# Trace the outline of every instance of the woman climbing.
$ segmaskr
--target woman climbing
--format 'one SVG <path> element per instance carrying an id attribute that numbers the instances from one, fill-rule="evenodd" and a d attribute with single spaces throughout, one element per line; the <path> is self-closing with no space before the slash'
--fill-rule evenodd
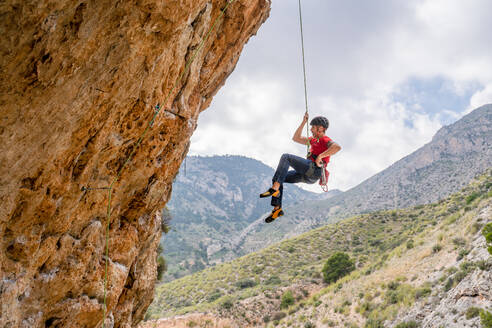
<path id="1" fill-rule="evenodd" d="M 310 121 L 312 137 L 307 138 L 302 136 L 302 131 L 304 126 L 308 120 L 308 113 L 305 114 L 301 123 L 295 132 L 292 139 L 296 142 L 310 147 L 307 159 L 291 154 L 284 154 L 282 155 L 275 173 L 272 180 L 273 184 L 269 190 L 261 194 L 259 198 L 272 197 L 271 204 L 274 207 L 271 213 L 265 220 L 267 224 L 284 214 L 282 207 L 283 183 L 295 183 L 302 182 L 311 184 L 320 179 L 323 172 L 327 177 L 327 172 L 324 172 L 331 156 L 337 153 L 341 148 L 338 144 L 332 141 L 325 133 L 329 125 L 328 119 L 322 116 L 315 117 Z M 289 166 L 294 169 L 289 171 Z"/>

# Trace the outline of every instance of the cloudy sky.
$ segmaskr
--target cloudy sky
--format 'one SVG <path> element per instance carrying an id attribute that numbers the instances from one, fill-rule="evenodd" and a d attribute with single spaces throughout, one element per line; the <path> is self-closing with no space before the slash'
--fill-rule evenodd
<path id="1" fill-rule="evenodd" d="M 342 151 L 333 157 L 330 166 L 330 189 L 349 189 L 427 143 L 441 126 L 452 123 L 473 109 L 492 101 L 492 0 L 415 0 L 411 1 L 389 0 L 309 0 L 302 3 L 309 108 L 310 116 L 325 115 L 330 121 L 329 136 L 342 146 Z M 235 70 L 214 99 L 210 108 L 201 114 L 191 145 L 189 155 L 239 154 L 257 159 L 275 168 L 282 152 L 305 156 L 306 147 L 292 142 L 291 138 L 304 113 L 304 94 L 297 0 L 273 0 L 270 17 L 245 47 Z M 311 190 L 320 191 L 319 186 L 313 185 Z"/>

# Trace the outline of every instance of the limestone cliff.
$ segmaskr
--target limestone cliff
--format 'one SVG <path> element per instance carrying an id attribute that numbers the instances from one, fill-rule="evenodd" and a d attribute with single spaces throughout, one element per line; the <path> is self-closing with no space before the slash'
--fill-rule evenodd
<path id="1" fill-rule="evenodd" d="M 165 98 L 197 47 L 226 4 L 225 0 L 45 1 L 8 0 L 0 2 L 0 204 L 0 327 L 101 327 L 105 269 L 104 252 L 108 190 L 82 191 L 83 187 L 107 187 L 115 177 L 152 117 L 154 105 Z M 170 197 L 172 182 L 185 155 L 200 112 L 208 107 L 214 95 L 234 68 L 243 46 L 269 15 L 270 0 L 235 0 L 231 4 L 169 100 L 113 188 L 109 235 L 108 326 L 123 327 L 135 326 L 141 319 L 152 299 L 156 274 L 156 249 L 161 234 L 159 211 Z"/>

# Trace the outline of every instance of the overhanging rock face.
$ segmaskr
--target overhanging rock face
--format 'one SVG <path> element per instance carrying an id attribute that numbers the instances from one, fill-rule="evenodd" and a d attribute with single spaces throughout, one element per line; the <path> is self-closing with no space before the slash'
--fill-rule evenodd
<path id="1" fill-rule="evenodd" d="M 191 56 L 226 4 L 226 0 L 132 1 L 7 1 L 0 3 L 0 230 L 0 327 L 94 327 L 102 325 L 105 266 L 104 254 L 107 207 L 109 195 L 107 190 L 82 191 L 83 187 L 106 187 L 110 185 L 153 116 L 153 106 L 171 95 L 153 125 L 114 185 L 109 229 L 108 312 L 107 326 L 132 327 L 140 321 L 152 300 L 156 273 L 156 249 L 161 235 L 159 211 L 170 197 L 171 184 L 185 155 L 200 112 L 209 106 L 212 98 L 234 68 L 244 45 L 266 19 L 270 9 L 270 0 L 236 0 L 232 2 L 192 64 L 189 72 L 171 93 L 172 87 Z"/>

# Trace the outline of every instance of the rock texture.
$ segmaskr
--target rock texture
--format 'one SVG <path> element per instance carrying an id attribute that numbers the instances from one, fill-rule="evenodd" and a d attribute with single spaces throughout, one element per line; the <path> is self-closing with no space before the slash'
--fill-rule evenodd
<path id="1" fill-rule="evenodd" d="M 109 196 L 107 190 L 82 191 L 82 187 L 107 187 L 114 179 L 153 115 L 153 106 L 170 96 L 142 143 L 114 185 L 109 230 L 109 258 L 106 326 L 123 327 L 135 326 L 142 318 L 152 299 L 156 272 L 156 249 L 161 235 L 159 211 L 170 197 L 171 184 L 186 153 L 199 113 L 208 107 L 214 95 L 234 68 L 243 46 L 269 15 L 270 0 L 237 0 L 232 2 L 192 64 L 190 70 L 171 92 L 173 86 L 186 63 L 226 4 L 226 0 L 135 1 L 29 1 L 7 0 L 0 3 L 0 200 L 0 327 L 101 327 L 105 269 L 104 252 L 107 204 Z"/>
<path id="2" fill-rule="evenodd" d="M 490 269 L 492 266 L 492 259 L 487 251 L 486 243 L 480 230 L 474 237 L 471 246 L 471 250 L 469 254 L 461 260 L 461 263 L 483 261 L 490 264 L 488 266 L 489 270 L 476 270 L 447 292 L 442 291 L 435 297 L 435 301 L 420 302 L 403 313 L 399 316 L 398 322 L 413 321 L 420 322 L 422 328 L 445 327 L 455 328 L 476 327 L 480 327 L 480 317 L 476 316 L 470 318 L 466 316 L 467 310 L 473 307 L 487 310 L 492 308 L 492 272 Z M 492 205 L 481 209 L 477 220 L 485 223 L 489 222 L 492 217 Z"/>

